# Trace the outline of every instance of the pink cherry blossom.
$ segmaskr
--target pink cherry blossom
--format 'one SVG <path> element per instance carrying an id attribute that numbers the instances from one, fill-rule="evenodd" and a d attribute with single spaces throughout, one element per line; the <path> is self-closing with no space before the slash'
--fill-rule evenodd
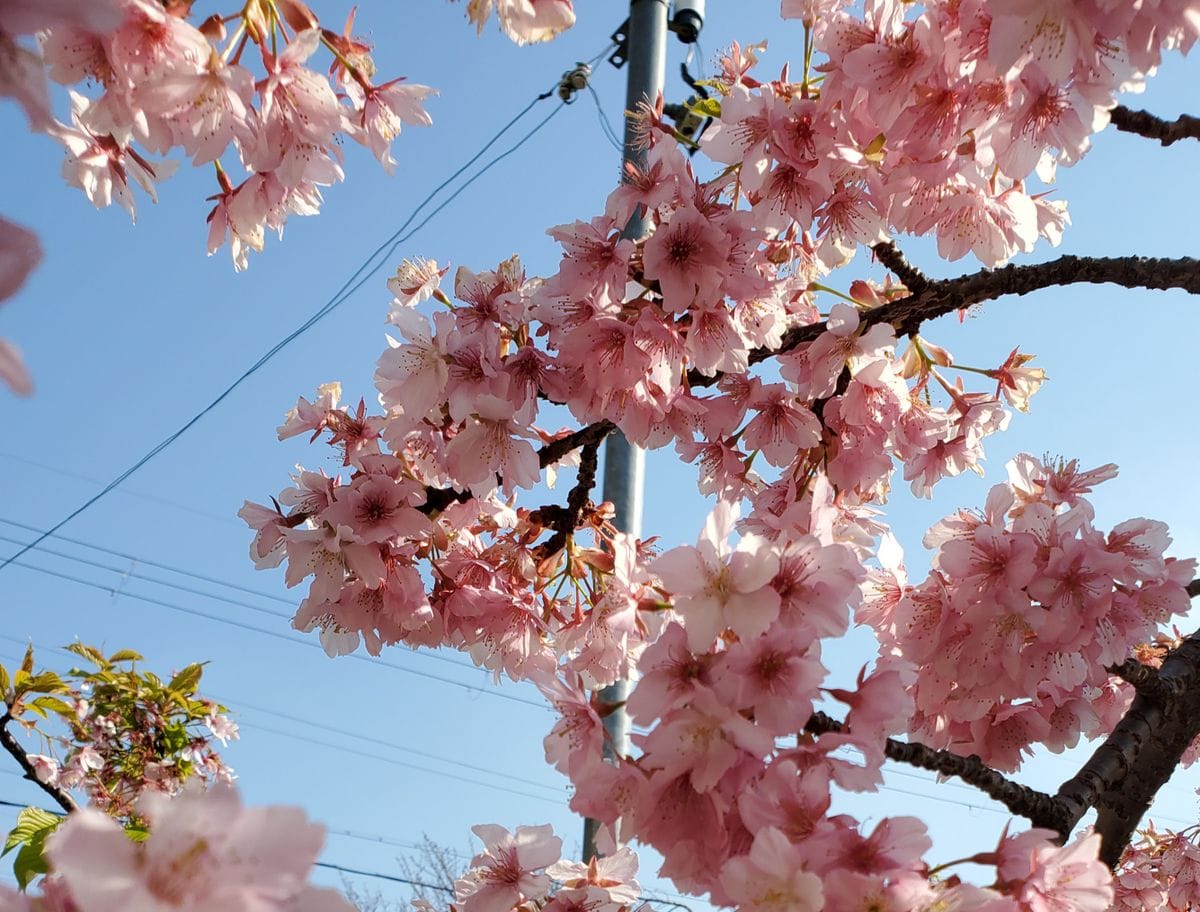
<path id="1" fill-rule="evenodd" d="M 425 98 L 438 93 L 430 87 L 397 79 L 378 86 L 351 82 L 346 87 L 356 108 L 351 118 L 356 130 L 352 135 L 370 149 L 389 174 L 394 170 L 396 162 L 391 153 L 391 144 L 400 133 L 403 123 L 418 126 L 429 126 L 433 121 L 422 105 Z"/>
<path id="2" fill-rule="evenodd" d="M 137 99 L 151 114 L 167 118 L 175 140 L 191 156 L 195 165 L 217 159 L 234 140 L 247 145 L 253 140 L 250 102 L 255 89 L 253 79 L 249 72 L 239 65 L 223 63 L 212 51 L 203 68 L 196 72 L 172 72 L 153 84 L 138 88 Z"/>
<path id="3" fill-rule="evenodd" d="M 472 858 L 472 869 L 455 883 L 455 898 L 463 912 L 507 912 L 520 903 L 542 899 L 550 889 L 550 878 L 544 873 L 538 873 L 559 859 L 562 843 L 549 826 L 518 826 L 513 834 L 499 825 L 477 825 L 471 829 L 484 842 L 484 851 Z"/>
<path id="4" fill-rule="evenodd" d="M 767 584 L 779 569 L 779 556 L 771 546 L 755 535 L 744 535 L 733 550 L 727 544 L 735 516 L 733 509 L 727 502 L 720 502 L 709 518 L 696 546 L 680 546 L 653 561 L 651 569 L 676 596 L 675 607 L 683 617 L 690 648 L 702 652 L 728 626 L 743 638 L 762 634 L 779 613 L 779 594 Z"/>
<path id="5" fill-rule="evenodd" d="M 730 859 L 721 874 L 721 885 L 740 908 L 752 912 L 818 912 L 823 906 L 824 899 L 821 879 L 805 868 L 803 856 L 780 831 L 770 826 L 757 832 L 748 856 Z"/>
<path id="6" fill-rule="evenodd" d="M 323 841 L 323 828 L 308 823 L 298 808 L 243 809 L 232 787 L 217 785 L 207 792 L 185 791 L 173 799 L 152 792 L 143 798 L 138 812 L 150 823 L 151 836 L 142 844 L 129 840 L 118 823 L 97 810 L 86 809 L 73 813 L 47 844 L 46 853 L 52 867 L 80 909 L 110 912 L 133 908 L 156 910 L 219 908 L 237 910 L 302 908 L 311 912 L 348 912 L 353 908 L 337 892 L 307 886 L 305 882 Z"/>

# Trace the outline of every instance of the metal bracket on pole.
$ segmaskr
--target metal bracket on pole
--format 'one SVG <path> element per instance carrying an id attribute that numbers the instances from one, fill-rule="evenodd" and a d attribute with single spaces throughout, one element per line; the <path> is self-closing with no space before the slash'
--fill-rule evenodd
<path id="1" fill-rule="evenodd" d="M 608 59 L 615 68 L 620 69 L 628 62 L 629 52 L 629 31 L 630 21 L 628 17 L 612 34 L 610 38 L 616 47 Z"/>

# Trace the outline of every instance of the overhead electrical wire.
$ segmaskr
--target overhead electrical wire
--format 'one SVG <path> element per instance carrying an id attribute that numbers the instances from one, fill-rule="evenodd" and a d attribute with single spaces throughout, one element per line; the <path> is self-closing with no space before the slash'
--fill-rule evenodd
<path id="1" fill-rule="evenodd" d="M 510 129 L 540 102 L 553 96 L 558 83 L 554 87 L 536 96 L 515 115 L 464 164 L 429 193 L 394 233 L 371 252 L 331 298 L 298 327 L 274 345 L 205 406 L 108 483 L 100 490 L 16 553 L 0 563 L 0 571 L 31 550 L 110 493 L 217 407 L 242 384 L 287 346 L 343 303 L 379 271 L 392 253 L 494 166 L 519 150 L 549 122 L 566 104 L 561 103 L 509 148 L 495 156 L 470 176 L 410 230 L 404 232 L 422 210 L 438 194 L 476 162 Z M 592 60 L 597 60 L 607 52 L 609 46 Z"/>
<path id="2" fill-rule="evenodd" d="M 214 693 L 214 698 L 226 703 L 239 711 L 249 710 L 277 717 L 284 720 L 310 726 L 337 735 L 347 737 L 443 763 L 459 766 L 473 771 L 495 776 L 560 793 L 565 789 L 565 785 L 556 785 L 507 773 L 498 772 L 494 769 L 443 756 L 331 725 L 323 722 L 315 722 L 309 719 L 275 709 L 256 705 L 242 700 L 227 701 Z"/>
<path id="3" fill-rule="evenodd" d="M 48 536 L 63 542 L 103 553 L 129 561 L 177 574 L 251 595 L 285 604 L 295 609 L 297 604 L 292 600 L 274 593 L 248 587 L 177 566 L 157 561 L 144 557 L 60 534 Z M 40 534 L 45 530 L 0 516 L 0 524 L 12 526 L 33 534 Z M 139 577 L 148 581 L 159 582 L 148 577 Z M 38 549 L 45 553 L 52 553 L 45 549 Z"/>
<path id="4" fill-rule="evenodd" d="M 442 762 L 447 762 L 480 772 L 493 773 L 487 769 L 369 736 L 311 721 L 282 711 L 247 703 L 240 700 L 228 700 L 213 694 L 214 698 L 218 699 L 235 708 L 241 707 L 329 731 L 333 733 L 413 754 Z M 944 796 L 918 792 L 885 783 L 880 786 L 880 790 L 922 798 L 962 807 L 1010 816 L 1009 812 L 993 805 L 977 804 Z M 559 803 L 541 796 L 531 795 L 515 790 L 449 774 L 445 774 L 418 765 L 370 754 L 355 754 L 395 764 L 426 771 L 482 786 L 554 803 Z M 964 784 L 951 781 L 939 782 L 937 778 L 923 776 L 918 773 L 889 764 L 884 773 L 905 776 L 930 785 L 939 786 L 949 785 L 959 790 L 974 793 L 974 789 Z M 336 749 L 350 750 L 341 746 L 294 733 L 272 729 L 259 723 L 247 723 L 247 727 L 256 728 L 275 734 Z M 498 776 L 542 788 L 553 790 L 555 786 L 509 774 L 492 773 Z M 1159 814 L 1157 818 L 1182 825 L 1187 825 L 1187 821 Z M 16 637 L 0 634 L 0 638 L 20 644 L 25 642 Z M 500 696 L 510 696 L 497 691 L 481 691 Z M 49 647 L 53 651 L 69 655 L 65 650 Z M 400 667 L 401 670 L 416 674 L 421 672 Z M 308 643 L 294 638 L 286 638 L 295 642 Z M 140 597 L 131 593 L 122 593 L 135 598 Z M 461 682 L 449 682 L 465 687 Z"/>
<path id="5" fill-rule="evenodd" d="M 232 514 L 211 513 L 193 506 L 139 490 L 123 488 L 118 493 L 128 496 L 153 502 L 211 520 L 233 525 L 243 526 L 244 524 Z M 104 487 L 105 481 L 95 477 L 35 460 L 6 451 L 0 451 L 0 458 L 25 465 L 67 478 L 84 482 L 97 487 Z"/>
<path id="6" fill-rule="evenodd" d="M 308 720 L 276 710 L 240 701 L 233 701 L 212 692 L 211 697 L 229 705 L 237 712 L 246 709 L 296 722 L 321 730 L 415 755 L 439 762 L 459 766 L 473 771 L 559 793 L 557 798 L 536 794 L 414 763 L 410 763 L 391 757 L 368 753 L 337 743 L 294 732 L 281 730 L 258 722 L 249 722 L 238 716 L 239 727 L 260 731 L 339 751 L 359 759 L 365 758 L 426 773 L 461 782 L 561 806 L 566 793 L 567 785 L 556 786 L 508 773 L 493 770 L 370 736 Z M 62 648 L 50 647 L 50 651 L 76 657 Z M 3 636 L 11 641 L 15 638 Z"/>
<path id="7" fill-rule="evenodd" d="M 217 578 L 81 540 L 55 534 L 52 538 L 127 560 L 134 564 L 142 564 L 288 605 L 292 612 L 276 611 L 226 596 L 197 589 L 137 572 L 135 568 L 122 568 L 44 547 L 38 549 L 38 554 L 59 557 L 129 578 L 200 596 L 289 621 L 300 606 L 292 600 L 270 593 L 246 587 Z M 479 667 L 472 663 L 455 659 L 433 650 L 423 650 L 418 653 L 424 658 L 476 672 Z M 37 528 L 0 517 L 0 523 L 13 526 L 34 533 L 41 532 Z M 22 540 L 0 535 L 0 541 L 21 545 Z M 116 595 L 117 590 L 106 587 Z"/>
<path id="8" fill-rule="evenodd" d="M 446 771 L 411 763 L 391 757 L 350 749 L 340 744 L 277 729 L 257 723 L 247 723 L 245 727 L 323 747 L 351 754 L 357 759 L 369 759 L 395 766 L 416 770 L 458 782 L 507 793 L 523 798 L 562 807 L 564 803 L 561 797 L 557 799 L 497 784 L 489 783 Z M 565 785 L 562 798 L 566 798 Z"/>
<path id="9" fill-rule="evenodd" d="M 159 563 L 129 554 L 76 539 L 67 539 L 66 536 L 55 535 L 54 538 L 72 542 L 72 544 L 120 557 L 135 564 L 143 563 L 220 586 L 225 586 L 268 599 L 273 599 L 291 607 L 293 612 L 272 611 L 268 608 L 238 599 L 231 599 L 227 596 L 209 592 L 139 573 L 135 568 L 121 568 L 72 554 L 44 547 L 37 551 L 44 556 L 58 557 L 101 570 L 120 575 L 122 579 L 129 578 L 167 588 L 236 606 L 283 620 L 290 620 L 300 607 L 296 602 L 273 595 L 244 587 L 208 576 L 166 564 Z M 479 667 L 470 662 L 451 658 L 431 649 L 425 649 L 418 653 L 422 658 L 440 662 L 470 671 L 478 671 Z M 128 594 L 124 588 L 119 589 L 99 583 L 94 583 L 94 587 L 115 594 Z M 25 542 L 0 534 L 0 540 L 19 545 Z M 0 517 L 0 522 L 27 529 L 32 528 Z M 22 563 L 25 569 L 38 570 L 35 565 Z M 216 617 L 217 623 L 226 623 L 227 619 Z M 299 637 L 287 637 L 299 643 Z"/>
<path id="10" fill-rule="evenodd" d="M 121 591 L 122 596 L 182 613 L 310 648 L 322 649 L 319 643 L 290 636 L 284 633 L 212 614 L 130 591 Z M 345 658 L 396 670 L 409 674 L 451 685 L 473 692 L 544 710 L 550 709 L 545 703 L 525 698 L 496 689 L 487 689 L 468 683 L 411 668 L 380 658 L 366 656 L 356 652 Z M 21 561 L 14 564 L 19 567 L 105 592 L 115 593 L 115 588 L 69 574 Z"/>

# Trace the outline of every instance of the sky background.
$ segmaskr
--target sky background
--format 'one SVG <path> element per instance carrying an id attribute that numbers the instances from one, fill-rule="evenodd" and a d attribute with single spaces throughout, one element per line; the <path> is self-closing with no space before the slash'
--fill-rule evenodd
<path id="1" fill-rule="evenodd" d="M 473 823 L 554 824 L 570 854 L 578 851 L 581 824 L 566 808 L 566 781 L 543 763 L 542 742 L 554 719 L 529 686 L 495 686 L 462 655 L 392 649 L 381 658 L 330 658 L 286 623 L 300 595 L 284 588 L 281 571 L 256 573 L 247 558 L 248 532 L 235 515 L 245 499 L 265 501 L 285 486 L 294 463 L 339 472 L 331 449 L 275 439 L 274 429 L 296 398 L 333 379 L 342 381 L 346 400 L 373 399 L 373 363 L 384 347 L 385 280 L 402 257 L 420 255 L 482 271 L 519 251 L 531 275 L 553 272 L 559 255 L 545 228 L 598 213 L 618 174 L 619 155 L 606 140 L 593 99 L 583 94 L 514 155 L 499 163 L 401 248 L 380 275 L 277 357 L 144 469 L 20 562 L 0 571 L 0 660 L 11 665 L 31 639 L 48 667 L 71 664 L 54 649 L 77 638 L 110 649 L 136 647 L 163 673 L 197 659 L 208 661 L 203 691 L 232 707 L 243 738 L 226 751 L 248 804 L 299 803 L 331 829 L 323 861 L 396 875 L 396 859 L 425 835 L 466 855 Z M 29 400 L 0 394 L 0 554 L 8 554 L 79 505 L 204 406 L 252 362 L 321 306 L 429 192 L 575 61 L 595 57 L 624 17 L 624 4 L 579 0 L 577 27 L 550 45 L 517 49 L 492 24 L 477 39 L 459 3 L 360 2 L 358 32 L 371 36 L 381 76 L 403 75 L 441 91 L 429 104 L 434 128 L 406 130 L 393 148 L 400 165 L 390 178 L 361 147 L 346 148 L 347 182 L 329 189 L 321 216 L 290 221 L 282 242 L 272 237 L 245 274 L 234 274 L 226 249 L 205 258 L 207 197 L 217 190 L 210 170 L 185 167 L 162 187 L 157 207 L 141 196 L 136 227 L 120 209 L 97 211 L 60 179 L 61 151 L 49 138 L 29 135 L 13 105 L 0 106 L 6 178 L 0 212 L 40 234 L 46 257 L 23 290 L 0 313 L 0 333 L 22 347 L 38 388 Z M 1077 457 L 1084 468 L 1115 461 L 1122 473 L 1094 497 L 1101 529 L 1138 515 L 1168 521 L 1177 557 L 1200 554 L 1194 408 L 1197 304 L 1185 295 L 1078 286 L 989 303 L 962 323 L 946 317 L 925 332 L 965 364 L 994 368 L 1015 345 L 1035 354 L 1051 380 L 1005 434 L 988 439 L 988 477 L 945 480 L 932 501 L 915 501 L 898 480 L 888 515 L 917 576 L 928 563 L 919 540 L 929 524 L 961 505 L 978 505 L 1018 451 Z M 1068 254 L 1173 256 L 1195 254 L 1199 205 L 1194 142 L 1169 148 L 1108 130 L 1081 164 L 1058 175 L 1074 221 L 1059 252 L 1043 247 L 1022 262 Z M 1008 817 L 980 793 L 914 769 L 895 768 L 880 795 L 846 796 L 834 807 L 868 821 L 913 812 L 930 822 L 936 862 L 989 848 Z M 713 1 L 697 55 L 710 70 L 718 48 L 770 38 L 764 75 L 801 53 L 802 28 L 778 19 L 776 3 Z M 667 546 L 693 541 L 709 507 L 695 491 L 695 474 L 668 450 L 650 455 L 644 530 Z M 1200 81 L 1200 59 L 1171 59 L 1134 105 L 1170 117 L 1186 110 Z M 1153 816 L 1176 825 L 1196 822 L 1198 775 L 1183 772 L 1164 791 Z M 859 631 L 825 653 L 835 682 L 850 682 L 873 653 L 871 637 Z M 1053 791 L 1086 757 L 1077 754 L 1031 760 L 1018 778 Z M 619 134 L 625 75 L 604 62 L 592 83 Z M 901 247 L 933 277 L 975 270 L 976 262 L 940 263 L 931 244 L 908 239 Z M 40 802 L 41 793 L 0 761 L 0 800 Z M 687 91 L 677 73 L 685 48 L 670 40 L 666 100 L 682 101 Z M 560 103 L 545 100 L 492 150 L 506 149 Z M 349 4 L 314 0 L 324 24 L 337 28 Z M 402 886 L 356 877 L 354 883 L 399 900 L 409 894 Z M 860 256 L 842 282 L 883 273 Z M 645 870 L 646 892 L 672 895 Z M 16 811 L 0 807 L 0 826 L 9 827 Z"/>

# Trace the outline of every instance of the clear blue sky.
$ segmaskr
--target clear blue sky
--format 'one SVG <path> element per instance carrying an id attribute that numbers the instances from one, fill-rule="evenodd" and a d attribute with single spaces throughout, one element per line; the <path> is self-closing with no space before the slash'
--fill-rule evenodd
<path id="1" fill-rule="evenodd" d="M 73 640 L 140 649 L 161 670 L 207 659 L 206 690 L 234 708 L 244 738 L 227 752 L 249 803 L 298 803 L 332 828 L 413 844 L 423 833 L 465 852 L 472 823 L 554 823 L 570 849 L 578 842 L 579 822 L 565 809 L 566 782 L 543 763 L 541 741 L 553 720 L 545 709 L 501 697 L 461 656 L 390 651 L 382 662 L 326 658 L 321 650 L 142 601 L 140 597 L 287 635 L 288 593 L 278 572 L 255 574 L 246 556 L 249 535 L 234 515 L 245 498 L 263 501 L 282 487 L 294 462 L 338 471 L 329 450 L 273 438 L 282 412 L 321 383 L 340 378 L 348 398 L 373 397 L 373 363 L 384 345 L 385 273 L 267 366 L 180 441 L 61 533 L 89 546 L 55 540 L 22 561 L 0 572 L 0 655 L 11 661 L 28 638 L 43 649 Z M 360 3 L 360 24 L 374 38 L 380 71 L 436 86 L 432 130 L 407 130 L 394 149 L 400 165 L 390 178 L 359 148 L 347 148 L 347 183 L 330 189 L 320 217 L 294 220 L 244 274 L 234 275 L 226 251 L 204 258 L 210 172 L 186 167 L 162 188 L 158 207 L 142 199 L 136 227 L 117 209 L 98 212 L 59 179 L 60 152 L 50 140 L 28 135 L 12 105 L 0 107 L 6 177 L 2 214 L 39 232 L 47 256 L 24 290 L 0 312 L 0 333 L 22 346 L 38 387 L 32 399 L 0 398 L 6 432 L 0 442 L 0 554 L 15 551 L 12 541 L 57 521 L 206 403 L 265 350 L 320 306 L 425 194 L 576 60 L 594 56 L 623 17 L 624 4 L 580 0 L 578 27 L 550 46 L 516 49 L 492 26 L 477 40 L 459 3 Z M 1025 450 L 1120 464 L 1122 473 L 1095 498 L 1101 525 L 1145 515 L 1171 524 L 1177 556 L 1198 554 L 1194 350 L 1200 324 L 1197 302 L 1182 295 L 1083 287 L 994 302 L 961 325 L 947 318 L 928 334 L 967 364 L 995 367 L 1015 344 L 1035 354 L 1052 379 L 1005 435 L 989 439 L 989 477 L 945 481 L 935 502 L 913 502 L 898 481 L 890 516 L 915 572 L 925 564 L 919 538 L 926 526 L 958 505 L 977 505 L 1011 454 Z M 553 270 L 557 256 L 546 227 L 597 213 L 618 172 L 618 155 L 604 139 L 591 98 L 583 96 L 517 154 L 492 170 L 400 251 L 483 269 L 518 251 L 533 275 Z M 1186 142 L 1169 149 L 1109 131 L 1080 166 L 1059 174 L 1074 219 L 1063 253 L 1194 255 L 1200 197 L 1194 177 L 1200 149 Z M 881 796 L 847 797 L 842 809 L 866 818 L 915 812 L 932 822 L 941 860 L 989 845 L 1007 818 L 975 791 L 899 768 Z M 764 72 L 773 73 L 802 46 L 800 25 L 777 20 L 777 4 L 713 1 L 702 40 L 707 59 L 732 40 L 771 39 Z M 645 530 L 669 545 L 693 539 L 707 507 L 695 492 L 694 473 L 667 453 L 651 457 Z M 1172 60 L 1136 105 L 1171 117 L 1184 110 L 1200 79 L 1200 60 Z M 323 858 L 337 864 L 393 872 L 398 846 L 331 834 Z M 1195 774 L 1170 785 L 1159 811 L 1182 822 L 1196 820 Z M 837 679 L 851 680 L 872 649 L 861 634 L 830 655 Z M 624 75 L 603 64 L 594 84 L 619 131 Z M 1081 757 L 1033 763 L 1020 778 L 1053 789 Z M 933 275 L 955 275 L 976 265 L 937 263 L 930 245 L 909 241 L 905 251 Z M 0 763 L 0 799 L 37 801 L 40 794 Z M 671 44 L 667 100 L 682 100 L 681 45 Z M 340 23 L 348 3 L 314 2 L 328 25 Z M 154 566 L 153 561 L 255 591 L 234 590 Z M 548 100 L 512 133 L 514 140 L 558 102 Z M 533 689 L 508 685 L 502 693 L 537 705 Z M 856 275 L 882 276 L 860 259 Z M 42 651 L 44 662 L 66 663 L 63 655 Z M 379 883 L 386 896 L 408 892 Z"/>

